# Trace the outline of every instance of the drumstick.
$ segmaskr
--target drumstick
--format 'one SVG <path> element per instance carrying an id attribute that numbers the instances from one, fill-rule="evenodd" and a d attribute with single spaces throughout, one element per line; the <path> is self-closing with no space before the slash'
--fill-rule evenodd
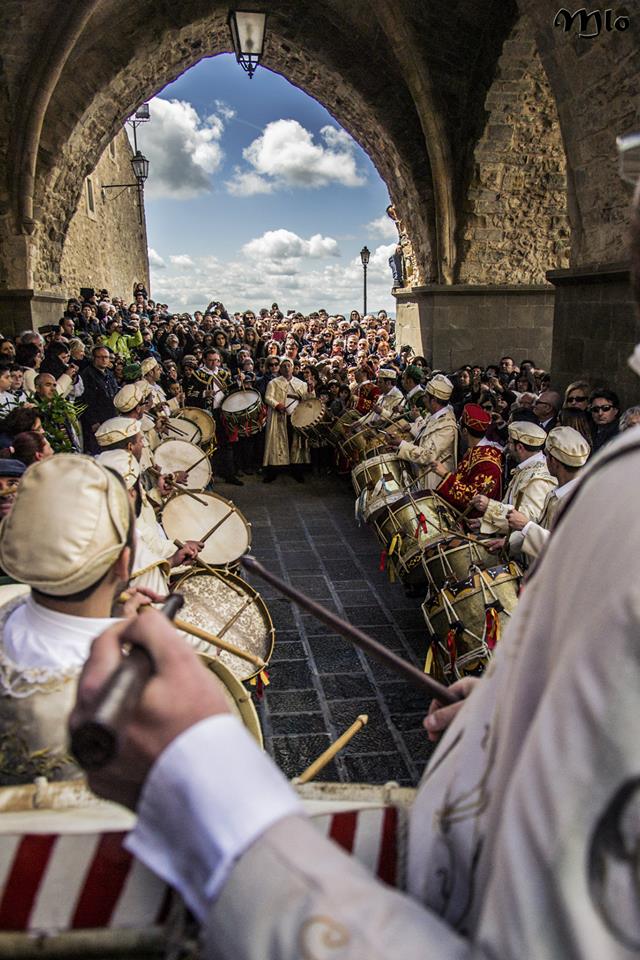
<path id="1" fill-rule="evenodd" d="M 346 746 L 350 741 L 368 722 L 368 715 L 364 714 L 357 717 L 356 721 L 326 750 L 304 770 L 302 774 L 291 781 L 295 785 L 299 785 L 304 784 L 314 779 L 321 770 L 334 758 L 336 754 Z"/>
<path id="2" fill-rule="evenodd" d="M 210 574 L 223 582 L 238 595 L 244 597 L 245 595 L 244 591 L 227 581 L 221 572 L 207 563 L 198 555 L 194 560 L 194 562 L 203 568 Z M 175 538 L 174 542 L 178 548 L 185 546 L 183 542 Z"/>
<path id="3" fill-rule="evenodd" d="M 231 643 L 222 639 L 221 634 L 215 634 L 204 630 L 186 621 L 177 618 L 173 620 L 175 627 L 200 639 L 206 641 L 220 649 L 250 663 L 259 670 L 265 669 L 266 663 L 258 656 Z"/>
<path id="4" fill-rule="evenodd" d="M 247 607 L 253 603 L 254 599 L 255 598 L 249 597 L 244 599 L 244 601 L 239 608 L 223 626 L 219 632 L 218 636 L 223 636 L 238 619 Z"/>
<path id="5" fill-rule="evenodd" d="M 429 696 L 436 698 L 443 704 L 453 704 L 460 699 L 446 687 L 395 654 L 373 638 L 299 591 L 288 585 L 252 557 L 245 555 L 240 561 L 244 567 L 275 587 L 284 595 L 291 599 L 337 633 L 349 640 L 369 654 L 397 672 Z"/>
<path id="6" fill-rule="evenodd" d="M 171 485 L 176 488 L 181 493 L 190 497 L 200 504 L 206 507 L 208 504 L 187 487 L 181 484 L 174 480 Z"/>
<path id="7" fill-rule="evenodd" d="M 208 454 L 205 454 L 192 464 L 188 467 L 181 471 L 187 474 L 203 461 L 208 459 Z"/>
<path id="8" fill-rule="evenodd" d="M 178 434 L 179 435 L 184 437 L 188 436 L 188 433 L 167 422 L 165 425 L 168 430 Z"/>
<path id="9" fill-rule="evenodd" d="M 84 719 L 71 734 L 71 751 L 82 767 L 87 770 L 99 770 L 117 756 L 120 731 L 124 728 L 134 712 L 145 685 L 155 672 L 155 665 L 151 654 L 145 647 L 134 645 L 102 687 L 92 708 L 86 711 Z M 172 621 L 184 602 L 182 594 L 171 594 L 162 607 L 162 613 Z"/>
<path id="10" fill-rule="evenodd" d="M 232 506 L 226 514 L 209 530 L 201 537 L 198 542 L 205 543 L 216 531 L 230 516 L 236 512 L 235 506 Z"/>

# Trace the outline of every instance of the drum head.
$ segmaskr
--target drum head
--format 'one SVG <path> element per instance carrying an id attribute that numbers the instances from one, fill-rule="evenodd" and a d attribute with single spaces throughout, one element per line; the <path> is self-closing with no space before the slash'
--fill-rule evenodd
<path id="1" fill-rule="evenodd" d="M 218 634 L 225 640 L 244 651 L 258 656 L 267 664 L 272 656 L 275 639 L 275 630 L 265 603 L 254 589 L 239 577 L 226 573 L 215 576 L 201 569 L 194 569 L 179 579 L 174 589 L 184 596 L 185 603 L 180 612 L 180 619 L 212 634 Z M 184 633 L 190 644 L 198 651 L 214 657 L 224 664 L 238 680 L 245 681 L 257 675 L 259 671 L 253 664 L 192 635 Z"/>
<path id="2" fill-rule="evenodd" d="M 195 444 L 199 443 L 201 438 L 201 433 L 198 425 L 190 420 L 184 419 L 180 417 L 172 417 L 167 419 L 166 424 L 166 432 L 162 434 L 168 439 L 176 439 Z"/>
<path id="3" fill-rule="evenodd" d="M 215 437 L 215 423 L 213 418 L 206 410 L 195 407 L 184 407 L 179 410 L 179 418 L 188 420 L 196 425 L 199 429 L 201 434 L 199 444 L 206 445 Z M 198 442 L 193 440 L 190 442 Z"/>
<path id="4" fill-rule="evenodd" d="M 166 503 L 162 514 L 162 524 L 169 539 L 182 541 L 191 540 L 197 541 L 216 525 L 220 524 L 207 540 L 200 556 L 209 565 L 223 567 L 237 562 L 249 549 L 251 542 L 251 526 L 231 501 L 212 493 L 199 493 L 198 498 L 206 501 L 206 505 L 202 505 L 187 494 L 180 494 Z"/>
<path id="5" fill-rule="evenodd" d="M 166 440 L 159 444 L 154 453 L 157 467 L 165 474 L 180 471 L 188 470 L 187 480 L 185 484 L 189 489 L 200 490 L 207 486 L 211 479 L 211 469 L 208 458 L 204 456 L 201 448 L 191 443 L 180 440 Z"/>
<path id="6" fill-rule="evenodd" d="M 251 389 L 248 389 L 235 392 L 225 398 L 222 404 L 222 410 L 227 413 L 237 413 L 253 407 L 257 404 L 261 406 L 262 398 L 258 391 Z"/>
<path id="7" fill-rule="evenodd" d="M 291 414 L 291 422 L 294 428 L 300 429 L 309 427 L 320 421 L 324 414 L 324 407 L 321 401 L 316 398 L 311 398 L 300 401 Z"/>

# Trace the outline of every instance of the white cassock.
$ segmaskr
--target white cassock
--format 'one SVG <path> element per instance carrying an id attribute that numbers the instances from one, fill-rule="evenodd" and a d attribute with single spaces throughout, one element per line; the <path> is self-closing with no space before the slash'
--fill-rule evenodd
<path id="1" fill-rule="evenodd" d="M 307 442 L 295 430 L 290 449 L 287 427 L 287 419 L 296 404 L 295 397 L 302 399 L 308 395 L 307 383 L 295 377 L 290 380 L 283 376 L 278 376 L 270 381 L 266 388 L 265 401 L 268 408 L 263 466 L 286 466 L 291 463 L 295 464 L 311 462 Z M 288 411 L 283 413 L 275 409 L 278 404 L 288 405 Z"/>

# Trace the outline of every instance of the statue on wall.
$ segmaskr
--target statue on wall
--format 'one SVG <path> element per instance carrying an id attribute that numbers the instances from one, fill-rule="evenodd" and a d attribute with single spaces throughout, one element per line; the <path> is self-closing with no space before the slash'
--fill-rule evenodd
<path id="1" fill-rule="evenodd" d="M 417 281 L 417 272 L 414 252 L 412 243 L 407 234 L 403 223 L 397 214 L 395 206 L 391 204 L 386 209 L 387 216 L 393 221 L 398 232 L 398 242 L 395 250 L 388 262 L 392 272 L 394 287 L 412 287 Z"/>

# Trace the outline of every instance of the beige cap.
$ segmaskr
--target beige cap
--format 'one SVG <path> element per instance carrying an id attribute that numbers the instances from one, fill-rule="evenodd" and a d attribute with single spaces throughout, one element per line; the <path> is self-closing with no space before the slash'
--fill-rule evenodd
<path id="1" fill-rule="evenodd" d="M 534 423 L 527 421 L 516 421 L 508 425 L 508 434 L 510 439 L 520 442 L 528 446 L 541 448 L 544 444 L 547 438 L 547 433 L 542 427 Z"/>
<path id="2" fill-rule="evenodd" d="M 453 384 L 447 377 L 442 374 L 436 374 L 425 384 L 425 390 L 439 400 L 449 400 L 453 390 Z"/>
<path id="3" fill-rule="evenodd" d="M 576 468 L 584 465 L 590 454 L 590 447 L 586 439 L 576 430 L 567 426 L 554 427 L 549 433 L 545 445 L 545 451 L 567 466 Z"/>
<path id="4" fill-rule="evenodd" d="M 116 561 L 126 544 L 131 521 L 129 498 L 121 481 L 92 458 L 76 454 L 59 454 L 34 464 L 25 472 L 13 510 L 0 525 L 0 565 L 8 575 L 44 593 L 56 596 L 67 596 L 83 590 L 96 583 Z"/>
<path id="5" fill-rule="evenodd" d="M 114 444 L 134 437 L 142 430 L 141 421 L 126 417 L 116 417 L 103 422 L 95 433 L 95 437 L 100 447 L 108 447 Z"/>
<path id="6" fill-rule="evenodd" d="M 378 372 L 378 379 L 383 379 L 396 381 L 398 375 L 397 371 L 389 368 L 381 368 Z"/>
<path id="7" fill-rule="evenodd" d="M 160 364 L 157 359 L 153 357 L 148 357 L 142 361 L 141 366 L 141 371 L 143 376 L 150 372 L 152 370 Z"/>
<path id="8" fill-rule="evenodd" d="M 117 410 L 124 413 L 129 412 L 144 401 L 151 391 L 151 387 L 149 383 L 143 379 L 134 383 L 126 384 L 121 388 L 115 396 L 113 402 Z"/>
<path id="9" fill-rule="evenodd" d="M 133 454 L 129 451 L 121 449 L 106 450 L 95 457 L 96 461 L 105 467 L 112 469 L 122 477 L 128 489 L 132 489 L 136 482 L 140 474 L 140 465 Z"/>

